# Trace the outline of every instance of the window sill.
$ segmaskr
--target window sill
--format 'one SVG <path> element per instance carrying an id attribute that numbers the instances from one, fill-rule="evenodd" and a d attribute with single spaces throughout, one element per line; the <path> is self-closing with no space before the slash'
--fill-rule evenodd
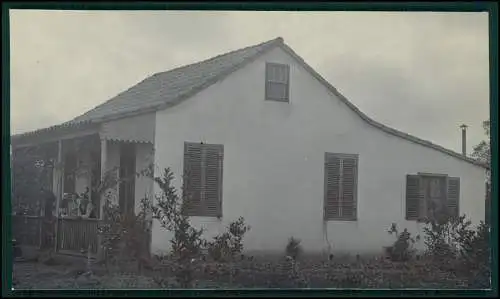
<path id="1" fill-rule="evenodd" d="M 290 102 L 289 99 L 280 99 L 270 98 L 266 98 L 265 101 L 274 102 L 288 103 Z"/>
<path id="2" fill-rule="evenodd" d="M 328 219 L 324 219 L 324 221 L 329 222 L 335 221 L 336 222 L 356 222 L 358 221 L 357 218 L 330 218 Z"/>
<path id="3" fill-rule="evenodd" d="M 186 213 L 185 216 L 190 217 L 208 218 L 209 218 L 221 220 L 223 216 L 221 214 L 220 216 L 214 215 L 206 215 L 190 213 Z"/>

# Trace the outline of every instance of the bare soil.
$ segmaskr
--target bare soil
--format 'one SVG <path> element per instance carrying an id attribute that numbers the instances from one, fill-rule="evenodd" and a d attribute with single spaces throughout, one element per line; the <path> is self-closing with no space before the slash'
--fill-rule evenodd
<path id="1" fill-rule="evenodd" d="M 468 275 L 454 269 L 452 265 L 438 266 L 427 261 L 416 261 L 401 263 L 396 263 L 381 259 L 348 262 L 334 261 L 299 261 L 297 275 L 293 275 L 289 261 L 264 262 L 260 261 L 242 261 L 231 263 L 221 263 L 197 262 L 192 265 L 192 288 L 199 288 L 378 288 L 404 289 L 408 288 L 457 289 L 486 288 L 484 278 L 480 281 L 480 273 L 468 270 Z M 166 265 L 161 271 L 146 270 L 140 274 L 131 267 L 126 270 L 117 268 L 110 270 L 101 265 L 93 265 L 89 274 L 85 262 L 64 261 L 59 259 L 50 263 L 31 260 L 13 263 L 13 288 L 18 289 L 141 289 L 180 288 L 173 270 Z"/>

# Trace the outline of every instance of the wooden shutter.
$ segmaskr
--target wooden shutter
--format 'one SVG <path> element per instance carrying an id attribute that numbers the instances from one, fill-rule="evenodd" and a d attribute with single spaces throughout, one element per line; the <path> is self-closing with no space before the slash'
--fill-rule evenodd
<path id="1" fill-rule="evenodd" d="M 449 213 L 450 216 L 454 217 L 458 217 L 459 215 L 459 209 L 460 187 L 460 178 L 456 177 L 448 177 L 447 198 L 447 206 Z"/>
<path id="2" fill-rule="evenodd" d="M 324 171 L 325 175 L 325 182 L 324 215 L 324 219 L 329 220 L 336 219 L 340 217 L 340 182 L 341 160 L 333 154 L 325 153 L 325 167 Z"/>
<path id="3" fill-rule="evenodd" d="M 342 159 L 341 168 L 341 218 L 348 220 L 356 220 L 357 216 L 357 201 L 356 197 L 357 189 L 357 158 L 352 157 L 347 157 Z"/>
<path id="4" fill-rule="evenodd" d="M 204 162 L 205 170 L 204 168 L 205 179 L 203 204 L 204 210 L 203 216 L 212 217 L 222 217 L 222 180 L 223 158 L 223 145 L 203 145 L 204 155 Z"/>
<path id="5" fill-rule="evenodd" d="M 418 220 L 419 216 L 420 204 L 422 196 L 420 182 L 420 176 L 416 175 L 407 175 L 406 182 L 406 220 Z"/>
<path id="6" fill-rule="evenodd" d="M 184 187 L 183 190 L 184 210 L 187 215 L 194 216 L 198 215 L 201 211 L 202 177 L 202 144 L 196 143 L 185 143 L 184 148 L 184 168 L 183 183 Z"/>

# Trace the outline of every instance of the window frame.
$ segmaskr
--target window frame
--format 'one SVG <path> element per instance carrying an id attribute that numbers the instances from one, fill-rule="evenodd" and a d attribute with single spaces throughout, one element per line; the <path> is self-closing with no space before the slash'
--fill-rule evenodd
<path id="1" fill-rule="evenodd" d="M 423 192 L 422 203 L 423 205 L 422 209 L 425 215 L 421 215 L 421 211 L 418 212 L 418 216 L 419 222 L 424 222 L 430 219 L 428 203 L 429 199 L 429 193 L 431 193 L 430 186 L 426 184 L 423 184 L 426 180 L 438 179 L 439 180 L 444 180 L 444 185 L 440 186 L 444 192 L 444 203 L 442 202 L 441 204 L 446 206 L 446 209 L 448 209 L 447 205 L 448 193 L 448 175 L 444 174 L 436 173 L 416 173 L 419 177 L 420 183 L 423 185 L 419 188 L 426 188 L 422 190 Z M 443 200 L 443 195 L 440 199 Z"/>
<path id="2" fill-rule="evenodd" d="M 287 64 L 278 63 L 270 62 L 266 62 L 265 69 L 265 101 L 287 102 L 286 103 L 290 102 L 290 66 Z M 284 86 L 285 95 L 282 97 L 271 97 L 269 93 L 270 91 L 270 87 L 271 84 Z M 271 68 L 276 68 L 280 70 L 284 70 L 286 79 L 282 81 L 271 78 L 269 74 Z"/>
<path id="3" fill-rule="evenodd" d="M 445 195 L 444 196 L 444 204 L 447 210 L 449 209 L 450 185 L 450 179 L 458 179 L 458 196 L 456 204 L 456 213 L 460 216 L 460 194 L 461 188 L 460 181 L 460 177 L 453 177 L 446 174 L 440 173 L 436 173 L 418 172 L 415 174 L 409 174 L 406 176 L 405 187 L 405 208 L 404 212 L 405 220 L 410 221 L 415 221 L 419 223 L 424 223 L 435 220 L 430 218 L 427 202 L 429 200 L 428 193 L 429 193 L 428 186 L 424 184 L 424 180 L 433 178 L 440 179 L 444 179 L 444 185 L 443 187 Z M 417 205 L 418 206 L 416 218 L 409 217 L 408 204 L 408 176 L 413 176 L 415 179 L 418 178 L 418 199 L 419 201 Z"/>
<path id="4" fill-rule="evenodd" d="M 358 221 L 358 209 L 359 167 L 359 154 L 334 153 L 330 152 L 325 152 L 324 159 L 324 184 L 323 217 L 324 221 Z M 331 158 L 336 158 L 340 160 L 339 171 L 339 188 L 338 186 L 339 199 L 338 203 L 339 205 L 338 209 L 339 209 L 338 215 L 330 215 L 327 209 L 327 205 L 329 200 L 328 195 L 329 191 L 328 178 L 329 173 L 327 167 L 328 169 L 328 164 Z M 342 211 L 343 193 L 344 187 L 343 183 L 344 173 L 343 164 L 345 159 L 353 159 L 355 163 L 353 181 L 353 208 L 354 210 L 353 215 L 348 216 L 344 216 Z"/>
<path id="5" fill-rule="evenodd" d="M 211 144 L 195 142 L 184 142 L 183 164 L 183 200 L 189 200 L 187 196 L 184 193 L 187 187 L 186 175 L 190 175 L 186 173 L 186 162 L 189 157 L 185 156 L 188 152 L 188 147 L 195 145 L 200 147 L 200 182 L 199 199 L 195 199 L 199 204 L 190 207 L 184 210 L 186 216 L 201 217 L 209 217 L 222 218 L 223 187 L 223 176 L 224 144 Z M 218 175 L 217 188 L 218 192 L 217 197 L 217 203 L 215 207 L 215 212 L 211 211 L 211 208 L 206 200 L 207 189 L 207 161 L 207 151 L 210 147 L 219 148 L 217 156 L 217 165 Z M 193 160 L 188 163 L 193 163 Z"/>

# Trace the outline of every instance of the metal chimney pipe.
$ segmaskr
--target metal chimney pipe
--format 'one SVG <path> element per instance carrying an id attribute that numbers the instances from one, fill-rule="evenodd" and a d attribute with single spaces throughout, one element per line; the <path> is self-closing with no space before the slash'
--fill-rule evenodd
<path id="1" fill-rule="evenodd" d="M 464 124 L 463 123 L 460 127 L 462 130 L 462 152 L 463 156 L 466 156 L 466 130 L 468 126 Z"/>

